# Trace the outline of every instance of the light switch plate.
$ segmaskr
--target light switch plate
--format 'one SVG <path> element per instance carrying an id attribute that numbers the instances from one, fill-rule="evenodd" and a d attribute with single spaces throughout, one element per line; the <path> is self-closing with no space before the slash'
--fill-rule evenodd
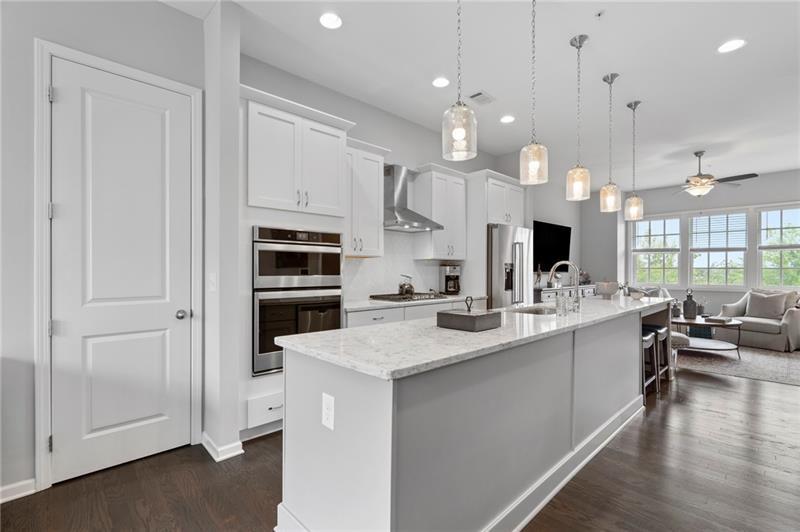
<path id="1" fill-rule="evenodd" d="M 333 431 L 334 429 L 335 401 L 334 397 L 326 393 L 322 393 L 322 425 Z"/>

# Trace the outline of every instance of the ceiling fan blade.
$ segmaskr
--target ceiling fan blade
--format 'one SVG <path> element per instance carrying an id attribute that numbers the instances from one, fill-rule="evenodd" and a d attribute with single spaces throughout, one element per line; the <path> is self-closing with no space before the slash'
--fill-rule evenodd
<path id="1" fill-rule="evenodd" d="M 744 174 L 738 175 L 717 179 L 717 182 L 721 183 L 737 181 L 749 179 L 754 178 L 759 176 L 755 173 L 750 173 L 748 174 Z"/>

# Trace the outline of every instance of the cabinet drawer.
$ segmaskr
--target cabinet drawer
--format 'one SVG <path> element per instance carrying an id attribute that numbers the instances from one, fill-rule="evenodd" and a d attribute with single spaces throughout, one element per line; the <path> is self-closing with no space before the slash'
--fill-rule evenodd
<path id="1" fill-rule="evenodd" d="M 435 317 L 437 313 L 442 310 L 452 310 L 452 303 L 448 302 L 446 303 L 428 304 L 405 307 L 405 320 L 409 320 L 433 317 Z"/>
<path id="2" fill-rule="evenodd" d="M 548 301 L 554 301 L 556 297 L 556 292 L 554 291 L 543 291 L 542 294 L 542 300 L 543 302 Z"/>
<path id="3" fill-rule="evenodd" d="M 277 392 L 270 394 L 247 399 L 247 427 L 251 428 L 271 422 L 279 420 L 283 418 L 283 392 Z"/>
<path id="4" fill-rule="evenodd" d="M 389 309 L 363 311 L 347 312 L 347 326 L 348 328 L 399 321 L 403 321 L 404 317 L 404 308 L 391 308 Z"/>

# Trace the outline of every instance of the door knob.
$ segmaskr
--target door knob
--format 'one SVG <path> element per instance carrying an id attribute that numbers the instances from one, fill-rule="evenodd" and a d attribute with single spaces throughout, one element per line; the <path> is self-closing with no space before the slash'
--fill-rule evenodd
<path id="1" fill-rule="evenodd" d="M 176 312 L 175 316 L 177 319 L 182 320 L 187 316 L 187 312 L 185 310 L 181 309 L 180 309 Z"/>

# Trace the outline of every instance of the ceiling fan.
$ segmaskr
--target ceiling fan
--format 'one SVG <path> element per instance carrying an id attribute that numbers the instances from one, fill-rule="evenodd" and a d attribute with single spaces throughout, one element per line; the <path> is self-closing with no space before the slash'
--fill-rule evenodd
<path id="1" fill-rule="evenodd" d="M 681 187 L 681 191 L 684 191 L 696 197 L 704 196 L 710 192 L 716 185 L 721 184 L 736 186 L 740 184 L 734 182 L 758 177 L 757 173 L 751 173 L 732 176 L 717 179 L 713 175 L 702 173 L 701 166 L 702 157 L 706 151 L 697 151 L 693 153 L 698 158 L 698 171 L 696 175 L 690 176 L 686 179 L 686 183 Z"/>

